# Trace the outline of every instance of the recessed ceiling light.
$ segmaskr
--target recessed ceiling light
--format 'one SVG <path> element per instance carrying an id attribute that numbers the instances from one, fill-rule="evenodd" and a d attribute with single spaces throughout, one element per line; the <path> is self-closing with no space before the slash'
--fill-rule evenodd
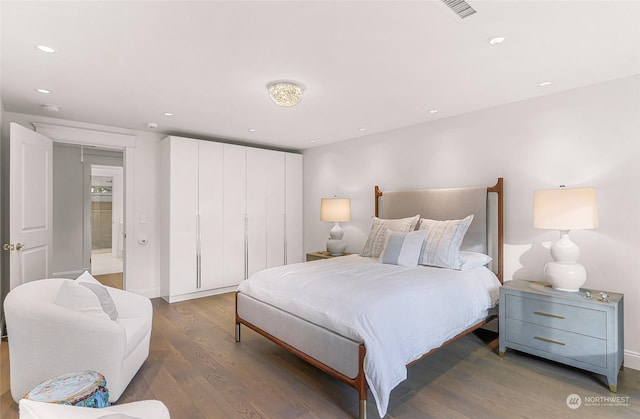
<path id="1" fill-rule="evenodd" d="M 489 39 L 488 42 L 491 45 L 497 45 L 503 43 L 505 39 L 505 37 L 500 36 L 498 37 L 494 37 Z"/>
<path id="2" fill-rule="evenodd" d="M 45 94 L 50 94 L 51 92 L 50 90 L 38 88 L 39 89 L 35 89 L 37 92 Z"/>
<path id="3" fill-rule="evenodd" d="M 309 143 L 314 143 L 317 141 L 315 140 L 309 140 Z"/>
<path id="4" fill-rule="evenodd" d="M 540 88 L 541 87 L 544 87 L 552 85 L 552 82 L 550 81 L 546 81 L 539 83 Z"/>
<path id="5" fill-rule="evenodd" d="M 42 45 L 37 45 L 36 48 L 41 51 L 43 52 L 50 53 L 54 53 L 55 51 L 56 50 L 48 46 Z"/>
<path id="6" fill-rule="evenodd" d="M 362 127 L 358 129 L 360 130 L 358 131 L 366 131 L 366 128 Z"/>
<path id="7" fill-rule="evenodd" d="M 52 112 L 58 112 L 60 111 L 60 107 L 58 105 L 50 104 L 44 104 L 42 106 L 45 111 Z"/>
<path id="8" fill-rule="evenodd" d="M 438 109 L 431 109 L 433 110 L 429 110 L 430 115 L 431 114 L 434 114 L 439 112 Z"/>
<path id="9" fill-rule="evenodd" d="M 172 116 L 175 114 L 168 112 L 164 112 L 163 115 L 166 116 Z"/>
<path id="10" fill-rule="evenodd" d="M 251 132 L 255 132 L 258 131 L 254 128 L 249 128 L 248 131 Z"/>

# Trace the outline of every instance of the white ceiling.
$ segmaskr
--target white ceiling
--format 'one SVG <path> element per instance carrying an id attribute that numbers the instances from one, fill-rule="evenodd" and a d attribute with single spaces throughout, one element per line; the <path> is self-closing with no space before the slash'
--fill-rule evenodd
<path id="1" fill-rule="evenodd" d="M 505 1 L 467 0 L 478 12 L 463 20 L 438 0 L 390 1 L 308 1 L 90 2 L 86 1 L 58 2 L 1 1 L 1 95 L 5 111 L 47 116 L 146 131 L 146 122 L 157 122 L 157 132 L 204 138 L 217 138 L 291 149 L 301 149 L 403 127 L 640 73 L 640 1 Z M 307 88 L 300 105 L 290 108 L 277 107 L 268 97 L 266 84 L 280 79 L 297 80 Z M 53 55 L 39 52 L 35 45 L 49 45 L 57 50 Z M 58 105 L 61 111 L 51 114 L 41 107 L 46 103 Z M 498 35 L 506 37 L 505 43 L 493 46 L 487 40 Z M 52 90 L 50 94 L 37 93 L 36 87 Z M 549 79 L 554 84 L 543 88 L 538 84 Z"/>

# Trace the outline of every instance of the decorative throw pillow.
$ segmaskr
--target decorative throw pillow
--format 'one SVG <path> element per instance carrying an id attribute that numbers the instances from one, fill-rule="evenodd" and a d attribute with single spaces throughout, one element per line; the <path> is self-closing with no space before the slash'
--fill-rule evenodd
<path id="1" fill-rule="evenodd" d="M 454 269 L 460 269 L 462 264 L 459 256 L 460 248 L 466 232 L 473 219 L 473 214 L 461 220 L 455 220 L 439 221 L 427 219 L 421 219 L 419 229 L 427 231 L 426 235 L 425 242 L 419 264 L 438 267 Z"/>
<path id="2" fill-rule="evenodd" d="M 461 261 L 461 265 L 460 270 L 469 270 L 478 267 L 487 265 L 492 259 L 490 256 L 483 253 L 466 251 L 460 251 L 459 253 Z"/>
<path id="3" fill-rule="evenodd" d="M 79 312 L 109 320 L 110 316 L 103 310 L 101 303 L 95 293 L 88 288 L 81 285 L 72 280 L 63 282 L 56 296 L 55 303 L 59 305 Z"/>
<path id="4" fill-rule="evenodd" d="M 57 293 L 55 303 L 70 309 L 98 317 L 112 320 L 116 320 L 118 316 L 117 308 L 107 289 L 94 278 L 86 271 L 74 281 L 64 281 Z"/>
<path id="5" fill-rule="evenodd" d="M 366 243 L 360 256 L 372 257 L 379 258 L 385 243 L 387 229 L 388 230 L 399 232 L 409 232 L 415 230 L 416 225 L 420 218 L 417 214 L 416 216 L 402 219 L 383 219 L 376 217 L 372 217 L 371 228 Z"/>
<path id="6" fill-rule="evenodd" d="M 76 280 L 77 283 L 87 288 L 93 292 L 99 300 L 103 310 L 110 318 L 112 320 L 116 320 L 118 317 L 118 312 L 115 304 L 107 289 L 87 271 L 84 271 Z"/>
<path id="7" fill-rule="evenodd" d="M 426 230 L 422 230 L 405 233 L 394 232 L 388 229 L 385 247 L 380 257 L 381 262 L 387 264 L 393 264 L 403 266 L 413 267 L 417 266 L 426 234 Z"/>

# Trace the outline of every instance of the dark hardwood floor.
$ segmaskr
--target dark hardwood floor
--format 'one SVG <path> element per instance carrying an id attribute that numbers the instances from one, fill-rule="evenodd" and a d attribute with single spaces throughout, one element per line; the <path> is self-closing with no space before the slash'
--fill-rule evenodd
<path id="1" fill-rule="evenodd" d="M 358 398 L 355 390 L 315 369 L 247 328 L 242 328 L 242 342 L 234 343 L 234 297 L 232 293 L 179 303 L 169 304 L 160 299 L 153 299 L 154 317 L 150 356 L 117 403 L 148 399 L 160 399 L 167 405 L 173 419 L 226 418 L 357 418 Z M 618 406 L 607 405 L 610 400 L 598 398 L 615 396 L 607 390 L 603 377 L 509 350 L 503 359 L 497 355 L 497 335 L 493 332 L 481 330 L 457 341 L 409 368 L 408 378 L 392 392 L 388 418 L 640 418 L 640 371 L 625 369 L 619 376 Z M 9 391 L 8 346 L 5 339 L 0 347 L 0 416 L 4 419 L 13 419 L 19 416 Z M 567 397 L 572 394 L 581 396 L 582 406 L 574 410 L 567 406 Z M 370 394 L 368 412 L 369 418 L 379 418 Z"/>

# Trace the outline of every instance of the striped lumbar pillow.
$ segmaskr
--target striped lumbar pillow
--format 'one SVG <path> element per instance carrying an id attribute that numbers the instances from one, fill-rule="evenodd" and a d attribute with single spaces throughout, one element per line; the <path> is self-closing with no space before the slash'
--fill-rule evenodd
<path id="1" fill-rule="evenodd" d="M 440 221 L 425 219 L 420 220 L 419 230 L 426 230 L 425 242 L 419 264 L 423 265 L 455 269 L 460 269 L 462 263 L 459 256 L 460 248 L 465 234 L 473 219 L 473 214 L 461 220 L 454 220 Z"/>
<path id="2" fill-rule="evenodd" d="M 414 230 L 416 225 L 420 218 L 418 214 L 417 216 L 400 219 L 382 219 L 374 216 L 372 219 L 370 232 L 362 252 L 361 256 L 373 257 L 378 258 L 383 250 L 385 243 L 387 230 L 399 232 L 409 232 Z"/>

